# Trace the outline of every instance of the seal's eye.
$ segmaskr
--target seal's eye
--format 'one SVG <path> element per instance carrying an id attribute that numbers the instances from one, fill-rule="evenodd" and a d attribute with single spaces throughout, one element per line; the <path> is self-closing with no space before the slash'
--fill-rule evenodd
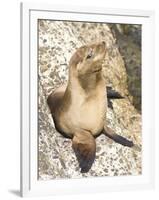
<path id="1" fill-rule="evenodd" d="M 90 54 L 88 54 L 86 58 L 87 59 L 89 59 L 93 56 Z"/>
<path id="2" fill-rule="evenodd" d="M 90 50 L 86 58 L 86 59 L 90 59 L 91 58 L 93 54 L 93 50 L 91 48 Z"/>

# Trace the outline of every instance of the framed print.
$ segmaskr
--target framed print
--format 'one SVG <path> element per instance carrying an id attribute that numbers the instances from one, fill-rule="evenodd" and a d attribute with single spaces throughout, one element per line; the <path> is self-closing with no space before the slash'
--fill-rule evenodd
<path id="1" fill-rule="evenodd" d="M 21 8 L 21 192 L 22 196 L 45 195 L 62 194 L 100 192 L 133 189 L 152 188 L 154 184 L 154 106 L 154 60 L 154 15 L 153 11 L 124 10 L 101 8 L 72 7 L 41 4 L 32 4 L 22 3 Z"/>

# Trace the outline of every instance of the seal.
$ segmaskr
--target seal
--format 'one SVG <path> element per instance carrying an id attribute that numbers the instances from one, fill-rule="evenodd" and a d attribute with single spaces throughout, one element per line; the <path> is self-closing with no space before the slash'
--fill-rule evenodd
<path id="1" fill-rule="evenodd" d="M 64 135 L 64 136 L 72 139 L 72 146 L 73 148 L 79 163 L 79 167 L 81 168 L 81 172 L 88 172 L 94 162 L 96 150 L 96 145 L 95 138 L 103 133 L 107 136 L 112 139 L 116 142 L 129 147 L 133 147 L 134 143 L 121 136 L 116 134 L 113 130 L 106 126 L 107 99 L 106 84 L 103 76 L 102 69 L 102 64 L 106 54 L 106 45 L 104 41 L 96 44 L 86 45 L 78 48 L 71 58 L 69 64 L 69 72 L 68 83 L 62 86 L 50 94 L 47 100 L 57 131 Z"/>

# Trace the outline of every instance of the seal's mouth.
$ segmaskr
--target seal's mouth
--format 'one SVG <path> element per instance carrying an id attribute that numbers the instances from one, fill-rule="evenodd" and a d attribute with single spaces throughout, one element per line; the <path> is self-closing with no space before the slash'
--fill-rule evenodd
<path id="1" fill-rule="evenodd" d="M 93 73 L 96 73 L 101 71 L 103 69 L 101 68 L 94 70 Z"/>

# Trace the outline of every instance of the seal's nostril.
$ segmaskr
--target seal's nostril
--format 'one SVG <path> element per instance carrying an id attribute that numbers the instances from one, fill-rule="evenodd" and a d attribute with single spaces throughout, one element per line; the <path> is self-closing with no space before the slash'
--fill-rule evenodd
<path id="1" fill-rule="evenodd" d="M 102 41 L 102 44 L 105 45 L 106 44 L 105 41 Z"/>

